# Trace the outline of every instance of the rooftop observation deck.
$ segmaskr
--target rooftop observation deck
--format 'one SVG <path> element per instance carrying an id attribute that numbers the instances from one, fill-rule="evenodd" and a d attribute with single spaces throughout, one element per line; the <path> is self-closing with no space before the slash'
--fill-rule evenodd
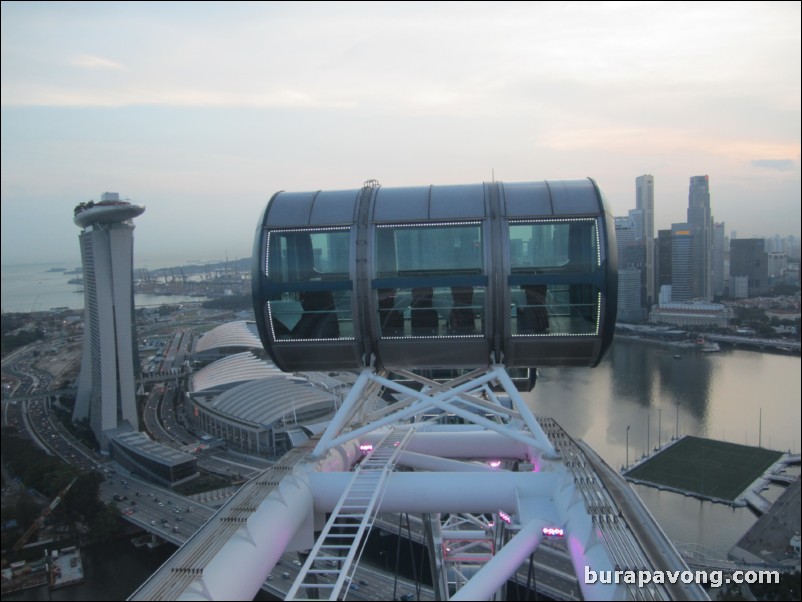
<path id="1" fill-rule="evenodd" d="M 95 224 L 119 223 L 132 219 L 140 215 L 145 211 L 145 207 L 141 205 L 137 205 L 123 201 L 103 201 L 96 203 L 91 201 L 88 203 L 82 203 L 75 208 L 74 219 L 74 223 L 78 226 L 82 228 Z"/>

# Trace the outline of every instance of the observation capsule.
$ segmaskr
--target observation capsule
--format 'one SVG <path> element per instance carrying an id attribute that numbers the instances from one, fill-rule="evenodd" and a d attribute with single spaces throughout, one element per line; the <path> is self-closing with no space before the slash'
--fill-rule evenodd
<path id="1" fill-rule="evenodd" d="M 285 371 L 358 369 L 372 363 L 379 368 L 427 369 L 480 368 L 495 362 L 509 367 L 596 366 L 612 340 L 617 307 L 617 266 L 613 219 L 594 180 L 578 180 L 391 188 L 369 183 L 360 190 L 274 193 L 259 220 L 254 247 L 253 300 L 261 341 L 277 366 Z"/>

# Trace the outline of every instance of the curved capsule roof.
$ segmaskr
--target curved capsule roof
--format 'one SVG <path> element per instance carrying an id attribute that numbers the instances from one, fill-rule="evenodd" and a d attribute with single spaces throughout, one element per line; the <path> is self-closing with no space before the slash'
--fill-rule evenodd
<path id="1" fill-rule="evenodd" d="M 387 368 L 429 369 L 482 367 L 495 360 L 508 366 L 597 365 L 612 338 L 616 312 L 617 282 L 613 220 L 593 179 L 397 188 L 367 187 L 356 190 L 274 194 L 262 215 L 256 232 L 253 289 L 256 318 L 262 343 L 279 368 L 292 371 L 358 368 L 372 362 Z"/>

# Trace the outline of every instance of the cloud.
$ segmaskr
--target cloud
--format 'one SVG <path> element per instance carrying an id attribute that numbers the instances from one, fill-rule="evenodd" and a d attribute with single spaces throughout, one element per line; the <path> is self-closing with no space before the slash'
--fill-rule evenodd
<path id="1" fill-rule="evenodd" d="M 757 167 L 772 169 L 779 171 L 790 171 L 794 170 L 796 165 L 794 160 L 790 159 L 765 159 L 763 160 L 752 160 L 750 165 Z"/>
<path id="2" fill-rule="evenodd" d="M 124 71 L 126 70 L 125 66 L 117 62 L 98 56 L 86 54 L 82 54 L 73 58 L 69 61 L 71 65 L 83 68 L 97 70 L 117 70 Z"/>
<path id="3" fill-rule="evenodd" d="M 63 86 L 28 84 L 9 84 L 2 89 L 2 107 L 19 107 L 30 106 L 49 107 L 116 108 L 142 106 L 171 107 L 246 108 L 353 109 L 357 103 L 345 95 L 288 88 L 262 89 L 252 91 L 181 87 L 177 86 L 160 88 L 152 86 L 134 84 L 114 87 L 92 86 Z"/>

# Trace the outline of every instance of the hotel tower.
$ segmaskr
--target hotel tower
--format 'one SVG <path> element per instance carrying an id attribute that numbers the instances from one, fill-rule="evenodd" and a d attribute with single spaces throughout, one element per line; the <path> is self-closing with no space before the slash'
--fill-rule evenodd
<path id="1" fill-rule="evenodd" d="M 79 238 L 82 257 L 85 295 L 85 328 L 82 361 L 73 420 L 89 419 L 90 425 L 102 449 L 106 450 L 107 443 L 103 433 L 116 428 L 125 420 L 137 431 L 138 423 L 135 389 L 135 375 L 139 372 L 133 298 L 133 219 L 144 212 L 144 207 L 119 200 L 118 193 L 103 193 L 101 202 L 82 203 L 75 208 L 74 223 L 82 229 Z"/>

